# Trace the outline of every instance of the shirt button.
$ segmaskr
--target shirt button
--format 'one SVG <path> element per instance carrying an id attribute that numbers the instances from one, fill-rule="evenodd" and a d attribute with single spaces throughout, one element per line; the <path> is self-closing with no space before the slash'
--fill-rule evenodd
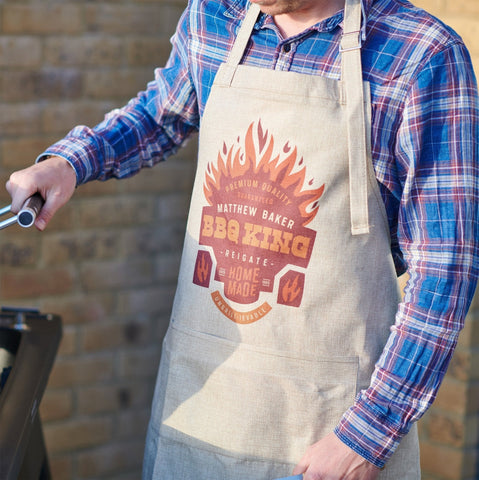
<path id="1" fill-rule="evenodd" d="M 286 53 L 290 52 L 291 48 L 291 45 L 288 43 L 283 45 L 283 51 Z"/>

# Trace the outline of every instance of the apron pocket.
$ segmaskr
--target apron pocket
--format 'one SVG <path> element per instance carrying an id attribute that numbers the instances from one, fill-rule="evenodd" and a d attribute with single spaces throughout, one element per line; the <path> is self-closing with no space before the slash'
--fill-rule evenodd
<path id="1" fill-rule="evenodd" d="M 344 413 L 353 403 L 356 391 L 358 364 L 358 357 L 321 358 L 313 361 L 295 357 L 285 353 L 261 349 L 193 331 L 184 331 L 172 326 L 167 335 L 165 346 L 168 350 L 169 362 L 161 430 L 162 436 L 194 447 L 229 456 L 295 464 L 304 453 L 307 447 L 331 431 Z"/>

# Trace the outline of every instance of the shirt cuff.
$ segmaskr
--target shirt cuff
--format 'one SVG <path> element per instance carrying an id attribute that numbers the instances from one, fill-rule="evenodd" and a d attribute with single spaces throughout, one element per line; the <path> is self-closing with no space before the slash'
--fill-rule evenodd
<path id="1" fill-rule="evenodd" d="M 92 180 L 97 179 L 101 176 L 101 162 L 97 161 L 98 153 L 98 147 L 95 141 L 88 134 L 89 128 L 80 126 L 72 130 L 66 137 L 49 147 L 48 149 L 38 156 L 35 163 L 40 162 L 50 156 L 56 156 L 64 158 L 72 167 L 76 173 L 77 181 L 77 186 Z"/>
<path id="2" fill-rule="evenodd" d="M 354 406 L 349 409 L 344 415 L 334 431 L 337 437 L 351 449 L 371 463 L 379 468 L 383 468 L 388 460 L 396 450 L 401 440 L 408 431 L 399 431 L 397 424 L 393 425 L 388 415 L 370 402 L 360 393 Z"/>

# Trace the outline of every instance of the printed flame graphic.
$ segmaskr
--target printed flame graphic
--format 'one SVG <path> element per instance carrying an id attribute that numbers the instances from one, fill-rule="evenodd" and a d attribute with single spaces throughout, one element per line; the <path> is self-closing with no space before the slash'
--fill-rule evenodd
<path id="1" fill-rule="evenodd" d="M 288 280 L 288 281 L 282 290 L 282 297 L 284 302 L 293 302 L 296 298 L 301 292 L 301 290 L 298 286 L 299 280 L 298 282 L 298 277 L 297 275 L 292 283 Z"/>
<path id="2" fill-rule="evenodd" d="M 224 142 L 223 149 L 218 154 L 216 165 L 212 162 L 208 164 L 204 187 L 204 194 L 210 206 L 220 201 L 216 197 L 226 184 L 246 175 L 261 182 L 273 183 L 279 187 L 291 198 L 296 198 L 295 205 L 296 214 L 300 214 L 302 226 L 306 225 L 313 220 L 318 210 L 319 200 L 324 190 L 324 183 L 321 187 L 314 189 L 305 189 L 306 177 L 306 168 L 301 157 L 298 162 L 297 147 L 292 148 L 287 141 L 280 152 L 276 154 L 273 135 L 263 129 L 259 120 L 255 129 L 255 122 L 250 124 L 242 146 L 240 137 L 229 149 Z M 313 178 L 307 184 L 313 185 Z"/>
<path id="3" fill-rule="evenodd" d="M 209 268 L 204 255 L 201 255 L 201 259 L 199 263 L 198 264 L 197 271 L 197 275 L 199 279 L 201 282 L 205 282 L 208 277 L 209 273 Z"/>

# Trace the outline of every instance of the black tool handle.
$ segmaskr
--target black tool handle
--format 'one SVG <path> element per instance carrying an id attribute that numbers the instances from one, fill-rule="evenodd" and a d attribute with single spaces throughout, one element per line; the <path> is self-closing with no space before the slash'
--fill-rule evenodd
<path id="1" fill-rule="evenodd" d="M 36 193 L 27 199 L 24 204 L 22 208 L 19 212 L 17 218 L 18 224 L 23 227 L 29 227 L 34 224 L 35 220 L 37 216 L 44 204 L 44 200 L 40 194 Z"/>

